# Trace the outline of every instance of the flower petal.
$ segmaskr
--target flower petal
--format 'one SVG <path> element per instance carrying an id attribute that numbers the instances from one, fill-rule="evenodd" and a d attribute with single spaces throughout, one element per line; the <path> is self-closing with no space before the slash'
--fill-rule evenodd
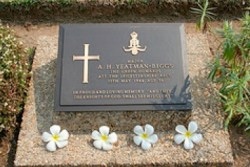
<path id="1" fill-rule="evenodd" d="M 148 136 L 150 137 L 146 140 L 153 144 L 155 144 L 158 140 L 158 136 L 155 134 L 154 134 L 150 136 Z"/>
<path id="2" fill-rule="evenodd" d="M 197 131 L 198 127 L 197 123 L 193 121 L 191 121 L 188 126 L 188 131 L 192 133 L 195 133 L 193 132 Z"/>
<path id="3" fill-rule="evenodd" d="M 134 135 L 133 140 L 136 145 L 140 145 L 142 141 L 142 138 L 139 136 L 135 136 Z"/>
<path id="4" fill-rule="evenodd" d="M 142 146 L 141 144 L 142 149 L 147 150 L 149 150 L 151 148 L 151 144 L 148 142 L 144 140 L 142 140 Z"/>
<path id="5" fill-rule="evenodd" d="M 174 140 L 176 144 L 180 144 L 185 140 L 185 136 L 182 134 L 177 134 L 174 136 Z"/>
<path id="6" fill-rule="evenodd" d="M 56 144 L 58 148 L 62 148 L 68 145 L 68 141 L 66 140 L 62 141 L 57 141 Z"/>
<path id="7" fill-rule="evenodd" d="M 184 148 L 187 149 L 192 149 L 194 147 L 193 143 L 189 138 L 185 138 L 184 144 Z"/>
<path id="8" fill-rule="evenodd" d="M 93 144 L 95 148 L 96 147 L 98 149 L 102 149 L 103 145 L 103 142 L 100 140 L 96 140 L 96 142 L 95 140 Z"/>
<path id="9" fill-rule="evenodd" d="M 152 126 L 148 124 L 146 124 L 145 127 L 145 133 L 149 135 L 149 136 L 153 134 L 154 133 L 154 129 L 153 126 Z"/>
<path id="10" fill-rule="evenodd" d="M 195 143 L 197 144 L 198 143 L 203 139 L 202 134 L 198 134 L 194 133 L 191 137 L 191 140 Z"/>
<path id="11" fill-rule="evenodd" d="M 187 129 L 182 125 L 177 125 L 175 129 L 176 131 L 182 134 L 186 133 L 187 131 Z"/>
<path id="12" fill-rule="evenodd" d="M 59 125 L 54 125 L 50 127 L 50 132 L 53 134 L 51 135 L 58 134 L 59 134 L 61 129 Z"/>
<path id="13" fill-rule="evenodd" d="M 101 136 L 101 134 L 96 130 L 94 130 L 91 135 L 92 139 L 96 140 L 100 140 Z"/>
<path id="14" fill-rule="evenodd" d="M 54 141 L 52 139 L 46 146 L 46 148 L 47 150 L 52 152 L 55 151 L 56 151 L 56 145 Z"/>
<path id="15" fill-rule="evenodd" d="M 100 133 L 104 135 L 108 135 L 109 133 L 109 129 L 110 131 L 109 127 L 105 126 L 101 126 L 99 129 Z"/>
<path id="16" fill-rule="evenodd" d="M 48 142 L 52 139 L 52 135 L 47 132 L 43 132 L 42 136 L 42 140 L 45 142 Z"/>
<path id="17" fill-rule="evenodd" d="M 59 135 L 59 141 L 68 140 L 69 136 L 69 134 L 67 130 L 62 130 Z"/>
<path id="18" fill-rule="evenodd" d="M 114 132 L 112 132 L 109 136 L 108 142 L 112 143 L 116 143 L 118 139 L 117 134 Z"/>
<path id="19" fill-rule="evenodd" d="M 111 144 L 107 142 L 106 142 L 104 143 L 103 144 L 103 150 L 106 150 L 107 151 L 112 149 L 112 144 Z"/>
<path id="20" fill-rule="evenodd" d="M 138 135 L 142 135 L 140 134 L 144 133 L 144 131 L 142 127 L 142 126 L 137 125 L 137 126 L 134 127 L 134 133 Z"/>

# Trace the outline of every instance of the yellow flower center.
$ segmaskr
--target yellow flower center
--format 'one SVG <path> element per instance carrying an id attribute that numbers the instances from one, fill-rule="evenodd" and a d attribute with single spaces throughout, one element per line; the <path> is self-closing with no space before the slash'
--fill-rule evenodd
<path id="1" fill-rule="evenodd" d="M 140 136 L 144 139 L 147 139 L 148 138 L 148 134 L 144 133 Z"/>
<path id="2" fill-rule="evenodd" d="M 184 135 L 188 138 L 190 138 L 192 134 L 191 132 L 187 131 Z"/>
<path id="3" fill-rule="evenodd" d="M 101 138 L 101 140 L 106 141 L 108 140 L 108 136 L 106 135 L 102 135 Z"/>
<path id="4" fill-rule="evenodd" d="M 54 141 L 58 141 L 59 139 L 59 135 L 55 134 L 52 136 L 52 138 Z"/>

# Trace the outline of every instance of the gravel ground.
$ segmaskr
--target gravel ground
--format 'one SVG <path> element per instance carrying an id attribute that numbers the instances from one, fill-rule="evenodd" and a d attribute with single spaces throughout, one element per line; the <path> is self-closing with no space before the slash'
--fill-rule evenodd
<path id="1" fill-rule="evenodd" d="M 57 29 L 58 29 L 57 25 L 46 24 L 34 25 L 30 24 L 21 25 L 21 26 L 17 25 L 13 25 L 12 28 L 14 28 L 17 34 L 24 43 L 28 46 L 38 46 L 38 39 L 42 36 L 55 36 L 57 33 Z M 250 138 L 247 134 L 243 132 L 242 128 L 237 128 L 231 127 L 230 136 L 231 142 L 233 147 L 234 161 L 235 159 L 234 167 L 249 167 L 250 161 L 249 163 L 250 157 L 250 150 L 249 146 Z M 8 138 L 1 138 L 0 151 L 0 166 L 7 166 L 6 163 L 8 155 L 7 153 L 10 147 L 12 147 L 8 143 Z M 201 37 L 205 39 L 207 35 L 210 52 L 211 50 L 212 54 L 217 47 L 216 44 L 219 40 L 212 35 L 208 32 Z M 186 24 L 186 28 L 187 34 L 195 34 L 196 32 L 195 28 L 195 24 L 189 23 L 191 24 Z M 8 166 L 13 166 L 13 154 L 15 154 L 15 150 L 10 153 L 9 164 Z M 210 24 L 210 28 L 214 28 L 220 26 L 220 24 L 215 22 Z M 148 22 L 153 21 L 154 18 L 139 18 L 139 21 L 145 20 Z M 159 18 L 158 16 L 157 21 L 164 22 L 165 18 Z M 209 60 L 212 56 L 209 54 L 207 54 Z M 189 61 L 196 61 L 195 57 Z M 222 124 L 221 123 L 217 124 L 221 128 Z M 207 81 L 205 79 L 203 85 L 205 85 Z M 161 139 L 164 140 L 167 136 L 167 135 Z M 200 144 L 197 149 L 203 146 Z M 209 102 L 205 104 L 209 107 Z M 40 142 L 40 137 L 36 139 Z M 237 21 L 234 25 L 238 26 Z M 198 68 L 194 66 L 190 68 L 196 68 Z M 127 19 L 121 19 L 125 21 Z M 196 69 L 196 75 L 198 73 Z M 43 146 L 42 142 L 40 146 Z M 216 114 L 215 118 L 218 115 Z M 171 139 L 171 136 L 168 138 Z M 202 81 L 202 79 L 199 80 Z"/>
<path id="2" fill-rule="evenodd" d="M 174 166 L 177 164 L 184 164 L 188 165 L 209 163 L 210 166 L 230 166 L 233 160 L 231 146 L 228 132 L 223 130 L 223 117 L 220 113 L 220 106 L 217 105 L 217 99 L 214 93 L 213 87 L 206 78 L 207 74 L 206 64 L 212 57 L 209 50 L 209 46 L 206 35 L 198 32 L 190 31 L 187 27 L 187 50 L 189 59 L 189 69 L 192 85 L 192 92 L 194 100 L 194 108 L 189 119 L 197 121 L 204 136 L 204 141 L 196 146 L 194 150 L 188 151 L 184 150 L 181 146 L 176 146 L 173 142 L 173 129 L 168 129 L 171 131 L 163 132 L 159 132 L 160 140 L 151 151 L 145 152 L 135 146 L 131 140 L 132 133 L 118 133 L 119 142 L 112 151 L 107 153 L 95 149 L 92 145 L 89 133 L 80 132 L 76 133 L 71 132 L 69 146 L 63 149 L 59 150 L 54 154 L 47 152 L 44 147 L 44 143 L 41 140 L 41 133 L 48 130 L 52 123 L 54 99 L 53 95 L 55 83 L 55 73 L 58 35 L 57 37 L 58 26 L 56 26 L 54 35 L 42 34 L 36 37 L 37 48 L 33 66 L 33 79 L 31 83 L 18 142 L 17 153 L 15 163 L 18 166 L 43 166 L 58 165 L 62 166 L 77 165 L 90 166 L 123 165 L 138 166 L 141 164 L 151 166 L 156 164 L 160 166 L 162 165 Z M 109 119 L 105 117 L 102 119 Z M 124 113 L 125 115 L 130 113 Z M 150 123 L 154 125 L 154 122 Z"/>

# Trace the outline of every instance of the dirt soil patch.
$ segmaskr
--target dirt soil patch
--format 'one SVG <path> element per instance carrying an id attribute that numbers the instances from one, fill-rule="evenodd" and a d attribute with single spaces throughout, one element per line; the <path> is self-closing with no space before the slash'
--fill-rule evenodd
<path id="1" fill-rule="evenodd" d="M 2 167 L 6 166 L 8 158 L 8 154 L 10 150 L 11 144 L 10 139 L 11 141 L 11 136 L 10 138 L 7 134 L 6 136 L 1 136 L 0 139 L 1 137 L 0 142 L 0 165 L 1 167 L 4 166 Z"/>
<path id="2" fill-rule="evenodd" d="M 46 21 L 50 22 L 51 21 L 55 22 L 60 21 L 71 21 L 73 17 L 74 19 L 79 21 L 84 19 L 84 17 L 104 18 L 108 18 L 116 16 L 120 17 L 127 16 L 131 16 L 135 15 L 138 17 L 143 17 L 153 15 L 159 15 L 159 14 L 168 16 L 170 20 L 171 19 L 175 20 L 179 18 L 183 18 L 188 19 L 195 16 L 190 12 L 190 7 L 197 7 L 196 1 L 178 0 L 150 0 L 146 2 L 140 1 L 114 0 L 97 0 L 93 1 L 85 0 L 75 0 L 64 2 L 59 0 L 49 1 L 42 0 L 34 1 L 25 1 L 17 3 L 14 3 L 10 1 L 0 1 L 0 18 L 5 21 L 20 22 L 33 21 Z M 209 3 L 210 6 L 215 8 L 214 12 L 217 14 L 217 18 L 220 19 L 230 18 L 233 19 L 243 14 L 247 7 L 249 7 L 250 2 L 246 0 L 222 1 L 214 0 L 210 0 Z"/>

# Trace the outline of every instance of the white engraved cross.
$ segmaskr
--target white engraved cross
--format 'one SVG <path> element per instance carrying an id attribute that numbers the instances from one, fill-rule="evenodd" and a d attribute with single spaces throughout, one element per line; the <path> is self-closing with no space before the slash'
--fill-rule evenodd
<path id="1" fill-rule="evenodd" d="M 91 60 L 99 60 L 100 58 L 100 56 L 98 55 L 89 55 L 89 44 L 84 44 L 84 56 L 77 56 L 73 55 L 73 61 L 82 60 L 84 61 L 83 74 L 83 79 L 82 83 L 88 83 L 88 61 Z"/>

